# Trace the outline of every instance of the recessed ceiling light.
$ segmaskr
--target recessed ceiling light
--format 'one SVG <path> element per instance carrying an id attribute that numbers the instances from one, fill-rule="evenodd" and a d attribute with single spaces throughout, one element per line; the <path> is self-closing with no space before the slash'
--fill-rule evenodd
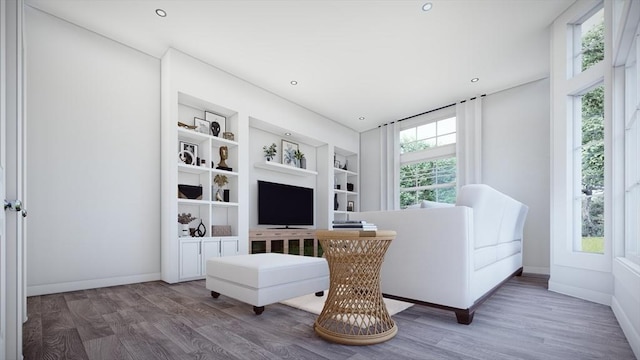
<path id="1" fill-rule="evenodd" d="M 166 17 L 167 15 L 166 11 L 165 11 L 162 9 L 156 9 L 155 12 L 158 16 L 162 17 Z"/>
<path id="2" fill-rule="evenodd" d="M 365 117 L 361 116 L 360 118 L 359 116 L 359 120 L 365 120 Z"/>
<path id="3" fill-rule="evenodd" d="M 295 86 L 296 84 L 297 86 L 298 82 L 294 80 L 293 79 L 290 83 L 290 84 Z"/>
<path id="4" fill-rule="evenodd" d="M 433 5 L 431 2 L 429 2 L 425 3 L 422 7 L 422 10 L 425 11 L 430 11 L 432 9 Z"/>
<path id="5" fill-rule="evenodd" d="M 474 83 L 479 81 L 479 78 L 475 77 L 477 78 L 473 78 L 472 77 L 471 82 Z"/>
<path id="6" fill-rule="evenodd" d="M 289 132 L 287 132 L 283 135 L 287 136 L 291 136 L 291 133 Z"/>

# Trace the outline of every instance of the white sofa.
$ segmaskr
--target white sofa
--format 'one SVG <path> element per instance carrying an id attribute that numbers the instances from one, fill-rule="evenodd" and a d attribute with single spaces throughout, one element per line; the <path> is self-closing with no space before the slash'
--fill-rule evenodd
<path id="1" fill-rule="evenodd" d="M 523 228 L 528 210 L 527 206 L 486 185 L 475 184 L 464 186 L 460 189 L 455 206 L 353 213 L 350 220 L 363 220 L 376 224 L 379 230 L 395 230 L 398 234 L 387 251 L 381 272 L 381 287 L 385 297 L 393 298 L 455 311 L 458 323 L 471 324 L 476 308 L 504 282 L 513 276 L 522 274 L 522 248 Z"/>

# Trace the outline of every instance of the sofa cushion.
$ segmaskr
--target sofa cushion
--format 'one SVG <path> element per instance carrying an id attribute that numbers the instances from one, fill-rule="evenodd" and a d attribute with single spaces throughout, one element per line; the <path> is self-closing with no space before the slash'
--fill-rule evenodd
<path id="1" fill-rule="evenodd" d="M 421 208 L 439 208 L 452 207 L 455 205 L 453 204 L 445 203 L 429 201 L 427 200 L 423 200 L 420 205 Z"/>
<path id="2" fill-rule="evenodd" d="M 421 205 L 423 204 L 419 203 L 417 204 L 415 204 L 407 206 L 405 209 L 418 209 L 422 207 Z"/>

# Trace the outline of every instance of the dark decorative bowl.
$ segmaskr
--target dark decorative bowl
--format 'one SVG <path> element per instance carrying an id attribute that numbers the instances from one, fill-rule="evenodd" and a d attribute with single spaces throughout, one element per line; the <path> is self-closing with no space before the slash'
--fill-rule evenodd
<path id="1" fill-rule="evenodd" d="M 202 186 L 198 186 L 188 185 L 179 184 L 178 187 L 178 198 L 180 198 L 200 200 L 202 199 L 202 192 L 203 194 Z"/>

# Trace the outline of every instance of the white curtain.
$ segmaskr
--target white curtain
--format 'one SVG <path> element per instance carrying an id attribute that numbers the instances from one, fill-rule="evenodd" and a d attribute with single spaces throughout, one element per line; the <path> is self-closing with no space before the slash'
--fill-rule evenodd
<path id="1" fill-rule="evenodd" d="M 399 127 L 396 121 L 380 127 L 380 158 L 381 162 L 380 171 L 380 210 L 392 210 L 399 209 L 399 195 L 398 191 L 399 187 L 400 150 L 399 145 Z"/>
<path id="2" fill-rule="evenodd" d="M 457 126 L 457 164 L 458 168 L 457 181 L 458 187 L 468 184 L 482 183 L 482 97 L 477 97 L 457 104 L 456 108 Z"/>

